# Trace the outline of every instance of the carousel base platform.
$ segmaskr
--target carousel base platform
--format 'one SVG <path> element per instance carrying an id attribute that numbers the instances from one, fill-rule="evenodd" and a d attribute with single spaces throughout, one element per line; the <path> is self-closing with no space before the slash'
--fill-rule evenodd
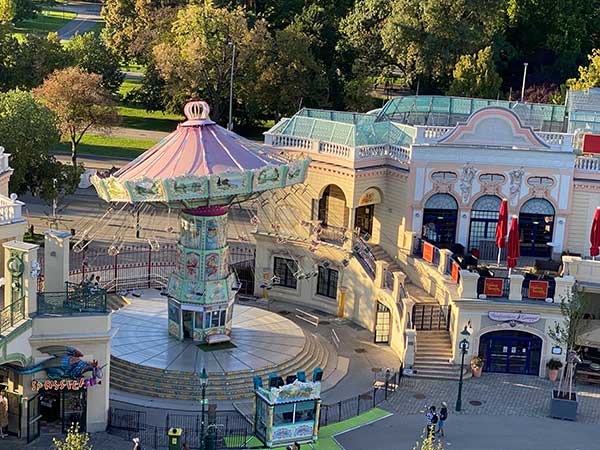
<path id="1" fill-rule="evenodd" d="M 252 397 L 253 393 L 252 377 L 259 375 L 264 378 L 271 373 L 287 376 L 304 369 L 309 375 L 315 367 L 325 368 L 332 356 L 325 343 L 317 336 L 304 332 L 298 325 L 281 315 L 258 308 L 239 304 L 234 305 L 231 339 L 232 347 L 221 349 L 212 349 L 208 346 L 186 340 L 181 342 L 167 334 L 167 299 L 156 290 L 148 289 L 139 291 L 140 297 L 127 297 L 130 305 L 112 314 L 112 324 L 117 333 L 112 337 L 110 378 L 111 388 L 135 394 L 159 398 L 183 400 L 197 400 L 201 398 L 201 389 L 197 375 L 205 368 L 209 374 L 208 398 L 213 401 L 234 400 Z"/>

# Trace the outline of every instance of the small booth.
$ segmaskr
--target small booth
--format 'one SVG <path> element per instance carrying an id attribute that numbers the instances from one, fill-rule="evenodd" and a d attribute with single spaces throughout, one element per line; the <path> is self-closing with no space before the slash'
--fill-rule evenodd
<path id="1" fill-rule="evenodd" d="M 255 399 L 254 434 L 266 447 L 270 448 L 288 445 L 296 442 L 301 443 L 312 443 L 317 441 L 318 435 L 320 407 L 321 403 L 320 394 L 321 389 L 322 369 L 316 368 L 313 373 L 312 381 L 306 381 L 305 372 L 298 372 L 297 375 L 288 376 L 284 382 L 283 378 L 274 374 L 269 375 L 268 387 L 263 387 L 262 378 L 254 377 Z"/>

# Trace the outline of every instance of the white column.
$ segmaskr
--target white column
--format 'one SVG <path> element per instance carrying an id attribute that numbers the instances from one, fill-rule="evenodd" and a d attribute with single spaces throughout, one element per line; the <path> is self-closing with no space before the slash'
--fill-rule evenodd
<path id="1" fill-rule="evenodd" d="M 423 222 L 423 209 L 414 209 L 413 212 L 412 228 L 413 229 L 409 230 L 414 232 L 419 236 L 421 236 L 422 232 Z"/>
<path id="2" fill-rule="evenodd" d="M 518 300 L 518 301 L 522 300 L 522 287 L 524 279 L 524 276 L 516 274 L 512 274 L 510 277 L 509 300 Z"/>
<path id="3" fill-rule="evenodd" d="M 5 307 L 13 303 L 13 283 L 16 282 L 23 284 L 20 289 L 25 300 L 25 316 L 37 312 L 37 272 L 34 270 L 37 266 L 37 251 L 40 246 L 18 241 L 10 241 L 3 244 L 5 251 L 5 281 L 4 296 Z M 23 272 L 20 276 L 14 278 L 11 270 L 11 264 L 16 266 L 12 268 Z M 14 263 L 10 261 L 14 257 Z"/>
<path id="4" fill-rule="evenodd" d="M 47 292 L 62 292 L 66 290 L 65 284 L 69 279 L 69 242 L 72 235 L 68 232 L 62 232 L 55 230 L 49 230 L 45 232 L 45 238 L 44 259 L 45 257 L 44 277 L 45 285 L 44 290 Z"/>
<path id="5" fill-rule="evenodd" d="M 566 231 L 566 217 L 562 216 L 557 216 L 555 219 L 553 234 L 554 232 L 553 241 L 554 245 L 553 250 L 553 254 L 559 254 L 563 251 L 565 231 Z"/>
<path id="6" fill-rule="evenodd" d="M 478 299 L 477 290 L 477 285 L 479 277 L 480 277 L 478 273 L 470 272 L 466 270 L 460 270 L 460 278 L 458 292 L 460 298 L 465 299 Z"/>

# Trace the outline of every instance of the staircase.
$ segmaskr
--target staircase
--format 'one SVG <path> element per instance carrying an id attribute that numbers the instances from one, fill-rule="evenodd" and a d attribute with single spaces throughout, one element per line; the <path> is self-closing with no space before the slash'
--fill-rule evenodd
<path id="1" fill-rule="evenodd" d="M 207 397 L 212 401 L 228 401 L 252 398 L 254 393 L 252 377 L 261 376 L 264 383 L 269 373 L 276 373 L 284 378 L 289 375 L 295 374 L 299 371 L 305 371 L 308 377 L 316 367 L 320 367 L 325 371 L 328 364 L 328 358 L 337 358 L 335 351 L 328 348 L 328 344 L 321 338 L 310 333 L 305 333 L 305 346 L 302 352 L 298 355 L 285 362 L 255 371 L 241 371 L 221 373 L 209 373 L 210 382 L 207 388 Z M 201 389 L 198 377 L 189 372 L 160 369 L 131 363 L 115 357 L 111 355 L 110 377 L 111 387 L 123 391 L 140 395 L 161 398 L 193 401 L 201 398 Z"/>
<path id="2" fill-rule="evenodd" d="M 441 306 L 436 299 L 432 297 L 419 287 L 413 284 L 407 279 L 405 283 L 406 290 L 415 304 L 412 317 L 413 325 L 417 330 L 416 337 L 414 376 L 423 378 L 442 379 L 458 379 L 460 375 L 460 368 L 452 363 L 452 346 L 448 326 L 448 307 Z M 370 249 L 376 260 L 382 260 L 388 263 L 389 271 L 403 271 L 398 263 L 382 248 L 378 245 L 371 245 Z"/>
<path id="3" fill-rule="evenodd" d="M 115 294 L 109 294 L 107 298 L 107 302 L 112 311 L 116 311 L 129 304 L 131 303 L 123 296 Z"/>

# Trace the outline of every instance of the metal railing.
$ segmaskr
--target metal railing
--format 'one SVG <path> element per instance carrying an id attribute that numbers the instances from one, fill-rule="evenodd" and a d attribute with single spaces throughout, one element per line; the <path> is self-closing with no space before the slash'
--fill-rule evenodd
<path id="1" fill-rule="evenodd" d="M 412 312 L 412 321 L 413 327 L 417 330 L 449 330 L 449 326 L 451 314 L 451 305 L 445 306 L 435 304 L 414 304 Z"/>
<path id="2" fill-rule="evenodd" d="M 319 317 L 315 315 L 309 313 L 298 308 L 294 309 L 296 310 L 295 317 L 297 318 L 304 321 L 316 327 L 318 327 L 319 323 Z"/>
<path id="3" fill-rule="evenodd" d="M 522 298 L 532 300 L 543 301 L 546 299 L 531 297 L 529 297 L 529 286 L 531 281 L 544 281 L 548 282 L 548 289 L 546 298 L 550 298 L 554 299 L 555 295 L 556 283 L 555 278 L 551 277 L 542 277 L 544 278 L 534 279 L 527 278 L 523 280 L 522 289 Z"/>
<path id="4" fill-rule="evenodd" d="M 355 237 L 355 243 L 353 246 L 353 252 L 357 259 L 361 265 L 372 279 L 376 278 L 375 277 L 376 265 L 375 263 L 376 259 L 369 248 L 366 244 L 360 237 Z"/>
<path id="5" fill-rule="evenodd" d="M 67 282 L 65 292 L 38 292 L 37 299 L 37 313 L 40 315 L 59 315 L 57 316 L 98 313 L 107 313 L 107 291 L 99 286 L 95 286 L 90 284 L 83 284 L 79 285 Z"/>
<path id="6" fill-rule="evenodd" d="M 4 333 L 9 329 L 15 326 L 21 321 L 25 319 L 25 298 L 20 298 L 4 308 L 0 312 L 0 334 Z"/>
<path id="7" fill-rule="evenodd" d="M 392 272 L 386 269 L 385 271 L 384 278 L 384 286 L 385 288 L 393 291 L 394 285 L 394 277 Z"/>
<path id="8" fill-rule="evenodd" d="M 338 227 L 326 225 L 322 225 L 319 232 L 318 236 L 318 240 L 340 246 L 346 241 L 346 237 L 347 229 L 343 227 Z"/>
<path id="9" fill-rule="evenodd" d="M 332 342 L 336 348 L 338 350 L 341 344 L 341 341 L 336 331 L 332 327 L 331 332 L 331 336 Z"/>

